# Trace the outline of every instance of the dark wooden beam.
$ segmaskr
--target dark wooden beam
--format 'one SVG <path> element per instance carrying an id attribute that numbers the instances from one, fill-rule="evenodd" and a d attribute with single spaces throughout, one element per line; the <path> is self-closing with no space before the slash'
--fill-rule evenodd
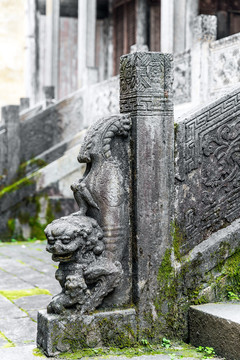
<path id="1" fill-rule="evenodd" d="M 61 0 L 60 3 L 60 16 L 65 17 L 73 17 L 77 18 L 78 16 L 78 0 Z M 97 3 L 97 18 L 99 19 L 104 18 L 108 16 L 108 0 L 98 0 Z M 37 8 L 43 16 L 44 15 L 46 14 L 46 0 L 36 0 L 37 2 Z"/>
<path id="2" fill-rule="evenodd" d="M 78 16 L 78 0 L 61 0 L 60 3 L 60 16 L 67 17 L 73 17 L 77 18 Z M 45 15 L 46 13 L 46 0 L 37 0 L 37 5 L 38 9 L 42 15 Z"/>

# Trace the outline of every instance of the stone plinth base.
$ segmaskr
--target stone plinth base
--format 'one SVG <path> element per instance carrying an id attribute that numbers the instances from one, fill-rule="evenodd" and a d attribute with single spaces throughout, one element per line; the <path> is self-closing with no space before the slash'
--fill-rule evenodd
<path id="1" fill-rule="evenodd" d="M 89 315 L 80 316 L 75 314 L 65 315 L 61 315 L 47 314 L 46 310 L 38 312 L 37 346 L 42 349 L 47 356 L 54 356 L 61 352 L 73 351 L 77 349 L 90 347 L 113 346 L 119 347 L 126 346 L 130 346 L 134 344 L 136 340 L 136 332 L 137 328 L 136 323 L 136 314 L 135 309 L 127 309 L 125 310 L 119 310 L 103 312 L 99 312 Z"/>
<path id="2" fill-rule="evenodd" d="M 190 343 L 195 346 L 213 347 L 217 355 L 225 357 L 229 360 L 235 360 L 240 359 L 240 302 L 236 303 L 211 303 L 200 305 L 190 307 L 189 314 L 189 329 Z"/>

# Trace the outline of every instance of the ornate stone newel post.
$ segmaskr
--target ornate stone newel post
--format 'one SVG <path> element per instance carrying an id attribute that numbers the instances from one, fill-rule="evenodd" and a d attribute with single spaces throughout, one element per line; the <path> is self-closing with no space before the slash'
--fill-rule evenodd
<path id="1" fill-rule="evenodd" d="M 38 315 L 38 329 L 37 344 L 48 356 L 82 347 L 113 346 L 129 346 L 138 340 L 137 323 L 142 327 L 147 326 L 146 315 L 149 311 L 155 314 L 154 301 L 157 291 L 156 281 L 158 269 L 165 250 L 170 242 L 170 225 L 172 209 L 173 171 L 173 122 L 171 56 L 158 53 L 144 52 L 137 52 L 122 57 L 120 73 L 121 114 L 102 119 L 89 129 L 79 154 L 78 161 L 86 164 L 86 170 L 82 178 L 71 186 L 80 211 L 54 221 L 44 230 L 48 241 L 47 251 L 51 253 L 53 261 L 60 262 L 56 277 L 62 288 L 61 293 L 53 297 L 46 311 L 40 311 Z"/>
<path id="2" fill-rule="evenodd" d="M 166 249 L 171 243 L 170 228 L 172 216 L 174 176 L 174 127 L 172 93 L 172 55 L 153 52 L 138 52 L 121 57 L 120 69 L 120 113 L 130 113 L 132 121 L 132 209 L 132 213 L 133 279 L 133 301 L 138 307 L 138 318 L 140 326 L 140 330 L 149 325 L 147 319 L 151 322 L 156 316 L 154 302 L 157 295 L 157 276 L 159 267 Z"/>

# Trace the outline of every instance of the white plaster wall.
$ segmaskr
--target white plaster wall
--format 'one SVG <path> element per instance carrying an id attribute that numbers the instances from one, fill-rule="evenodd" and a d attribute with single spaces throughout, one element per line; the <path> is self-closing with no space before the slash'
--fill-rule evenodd
<path id="1" fill-rule="evenodd" d="M 19 98 L 25 96 L 24 75 L 25 49 L 25 8 L 24 10 L 25 0 L 1 0 L 0 3 L 0 78 L 0 106 L 11 104 L 19 104 Z"/>

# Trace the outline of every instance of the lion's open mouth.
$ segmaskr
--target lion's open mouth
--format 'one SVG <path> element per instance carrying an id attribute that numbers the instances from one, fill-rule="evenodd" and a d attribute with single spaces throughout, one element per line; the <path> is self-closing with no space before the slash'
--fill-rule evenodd
<path id="1" fill-rule="evenodd" d="M 66 253 L 68 254 L 63 254 L 59 255 L 53 254 L 52 256 L 52 260 L 55 261 L 67 261 L 71 260 L 71 259 L 73 255 L 73 253 Z"/>

